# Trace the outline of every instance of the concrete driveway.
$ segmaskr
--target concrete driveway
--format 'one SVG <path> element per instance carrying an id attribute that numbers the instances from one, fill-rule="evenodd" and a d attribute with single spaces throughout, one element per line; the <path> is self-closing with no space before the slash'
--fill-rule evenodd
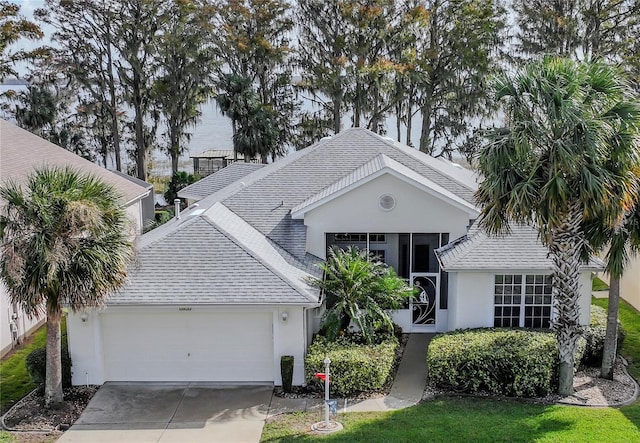
<path id="1" fill-rule="evenodd" d="M 176 442 L 259 442 L 272 397 L 272 386 L 224 385 L 205 383 L 106 383 L 100 388 L 78 420 L 57 442 L 62 443 L 90 442 L 94 443 L 147 442 L 163 443 Z"/>

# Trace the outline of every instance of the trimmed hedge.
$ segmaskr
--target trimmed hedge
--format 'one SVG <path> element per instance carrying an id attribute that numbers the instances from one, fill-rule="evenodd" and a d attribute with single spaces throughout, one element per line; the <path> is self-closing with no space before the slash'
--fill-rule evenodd
<path id="1" fill-rule="evenodd" d="M 45 382 L 46 372 L 46 348 L 44 347 L 33 351 L 26 357 L 25 362 L 29 375 L 35 384 L 40 384 Z M 63 345 L 61 349 L 62 377 L 62 381 L 63 387 L 70 387 L 72 384 L 72 375 L 71 370 L 72 362 L 67 347 Z"/>
<path id="2" fill-rule="evenodd" d="M 431 383 L 441 388 L 470 393 L 482 392 L 497 395 L 524 397 L 534 397 L 545 396 L 554 391 L 557 384 L 556 366 L 557 362 L 557 346 L 555 337 L 552 333 L 521 330 L 487 329 L 456 331 L 435 337 L 430 343 L 427 355 L 428 372 Z"/>
<path id="3" fill-rule="evenodd" d="M 396 353 L 399 347 L 399 343 L 396 337 L 390 337 L 381 343 L 370 345 L 354 343 L 345 338 L 340 338 L 332 342 L 321 336 L 317 336 L 314 341 L 309 347 L 305 361 L 306 379 L 308 383 L 319 387 L 324 386 L 324 382 L 313 376 L 317 372 L 324 372 L 324 360 L 327 356 L 331 359 L 330 372 L 330 391 L 334 394 L 341 396 L 350 396 L 358 393 L 379 390 L 384 386 L 391 374 L 394 366 Z"/>
<path id="4" fill-rule="evenodd" d="M 605 309 L 596 305 L 591 305 L 590 325 L 584 330 L 582 335 L 586 342 L 586 346 L 582 362 L 587 365 L 596 366 L 601 365 L 605 337 L 606 333 L 607 313 Z M 618 330 L 617 349 L 620 350 L 626 335 L 621 323 L 618 319 Z"/>

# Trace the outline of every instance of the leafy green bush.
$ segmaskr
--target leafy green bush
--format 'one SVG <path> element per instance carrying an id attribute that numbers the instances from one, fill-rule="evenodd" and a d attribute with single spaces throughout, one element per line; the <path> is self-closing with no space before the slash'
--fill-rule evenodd
<path id="1" fill-rule="evenodd" d="M 368 344 L 374 343 L 376 334 L 383 332 L 391 332 L 394 328 L 392 319 L 388 311 L 401 308 L 406 300 L 412 295 L 413 291 L 402 278 L 398 277 L 394 270 L 387 265 L 375 259 L 369 251 L 350 246 L 344 250 L 334 245 L 329 249 L 327 259 L 319 265 L 324 275 L 323 279 L 312 278 L 308 280 L 310 284 L 321 289 L 327 296 L 327 309 L 321 321 L 321 334 L 335 340 L 348 329 L 351 322 L 357 327 Z"/>
<path id="2" fill-rule="evenodd" d="M 430 344 L 427 355 L 428 371 L 431 383 L 441 388 L 471 393 L 485 392 L 489 394 L 524 397 L 545 396 L 554 390 L 557 384 L 557 346 L 555 337 L 552 333 L 520 330 L 478 329 L 475 330 L 456 331 L 435 337 Z"/>
<path id="3" fill-rule="evenodd" d="M 307 381 L 310 385 L 323 386 L 324 382 L 314 377 L 315 372 L 324 372 L 324 360 L 327 356 L 331 359 L 330 372 L 330 389 L 333 394 L 344 396 L 348 396 L 361 392 L 380 390 L 388 380 L 394 367 L 396 353 L 399 347 L 399 341 L 391 335 L 384 341 L 378 344 L 360 344 L 343 337 L 331 342 L 324 337 L 317 336 L 309 348 L 305 359 L 306 377 Z"/>
<path id="4" fill-rule="evenodd" d="M 39 384 L 44 383 L 46 375 L 46 348 L 42 347 L 33 351 L 26 357 L 25 362 L 29 375 L 35 384 Z M 62 381 L 63 387 L 70 387 L 72 377 L 71 370 L 72 362 L 68 350 L 66 346 L 62 346 L 61 356 L 62 366 Z"/>
<path id="5" fill-rule="evenodd" d="M 590 325 L 583 331 L 583 336 L 586 342 L 586 346 L 582 362 L 583 364 L 595 366 L 599 366 L 601 363 L 605 337 L 606 333 L 607 313 L 605 309 L 596 305 L 591 305 Z M 621 323 L 618 320 L 618 330 L 617 349 L 619 350 L 621 347 L 626 335 Z"/>

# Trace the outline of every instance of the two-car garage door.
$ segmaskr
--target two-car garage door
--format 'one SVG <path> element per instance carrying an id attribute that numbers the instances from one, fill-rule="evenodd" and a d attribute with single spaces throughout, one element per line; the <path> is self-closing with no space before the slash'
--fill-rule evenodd
<path id="1" fill-rule="evenodd" d="M 172 381 L 273 382 L 274 378 L 272 312 L 260 312 L 180 311 L 150 312 L 146 310 L 108 311 L 101 314 L 105 380 L 110 381 Z"/>

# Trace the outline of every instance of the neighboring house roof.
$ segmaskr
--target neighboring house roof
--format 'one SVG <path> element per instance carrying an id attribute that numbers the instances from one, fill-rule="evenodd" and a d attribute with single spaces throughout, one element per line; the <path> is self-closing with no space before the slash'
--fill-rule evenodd
<path id="1" fill-rule="evenodd" d="M 225 158 L 231 160 L 235 158 L 233 150 L 208 150 L 197 154 L 193 155 L 189 158 Z M 241 154 L 238 154 L 238 159 L 242 159 L 245 157 Z"/>
<path id="2" fill-rule="evenodd" d="M 129 181 L 139 185 L 139 186 L 143 187 L 148 190 L 154 189 L 153 188 L 153 184 L 147 182 L 140 179 L 136 177 L 134 177 L 120 171 L 114 170 L 111 172 L 119 176 L 124 178 Z"/>
<path id="3" fill-rule="evenodd" d="M 178 192 L 178 197 L 193 200 L 200 200 L 214 193 L 245 176 L 261 168 L 266 165 L 259 163 L 235 162 L 184 188 Z"/>
<path id="4" fill-rule="evenodd" d="M 139 238 L 138 266 L 131 270 L 129 284 L 110 299 L 109 304 L 174 304 L 187 303 L 210 304 L 268 304 L 289 303 L 312 305 L 319 303 L 319 291 L 305 283 L 310 276 L 321 277 L 320 269 L 316 265 L 320 260 L 306 252 L 306 229 L 304 221 L 290 217 L 292 209 L 315 197 L 334 184 L 355 182 L 357 177 L 370 177 L 366 171 L 376 166 L 380 171 L 403 175 L 416 186 L 432 186 L 432 191 L 472 211 L 476 178 L 471 171 L 460 170 L 449 162 L 435 159 L 414 149 L 396 143 L 363 129 L 349 129 L 268 165 L 264 165 L 232 182 L 231 174 L 246 172 L 228 167 L 202 180 L 205 185 L 211 185 L 214 192 L 183 212 L 180 219 L 174 219 Z M 183 192 L 179 196 L 191 198 Z M 238 168 L 253 167 L 245 164 Z"/>
<path id="5" fill-rule="evenodd" d="M 440 248 L 435 251 L 443 269 L 448 272 L 461 271 L 512 270 L 541 270 L 548 271 L 553 269 L 552 261 L 548 255 L 548 250 L 539 239 L 538 231 L 532 226 L 513 223 L 509 226 L 512 231 L 508 234 L 491 236 L 479 227 L 477 223 L 470 230 L 468 234 Z M 588 264 L 583 264 L 582 269 L 592 271 L 603 271 L 604 263 L 599 259 L 594 257 Z"/>
<path id="6" fill-rule="evenodd" d="M 147 188 L 97 165 L 24 129 L 18 127 L 0 118 L 0 178 L 2 182 L 12 181 L 20 185 L 24 183 L 29 175 L 36 169 L 45 166 L 69 166 L 81 172 L 93 174 L 116 188 L 122 195 L 124 200 L 127 205 L 145 196 L 150 192 Z"/>
<path id="7" fill-rule="evenodd" d="M 480 214 L 475 205 L 470 203 L 405 166 L 383 154 L 379 154 L 371 160 L 309 198 L 290 210 L 293 219 L 303 219 L 305 213 L 322 205 L 384 174 L 389 174 L 447 202 L 453 206 L 469 213 L 473 219 Z"/>

